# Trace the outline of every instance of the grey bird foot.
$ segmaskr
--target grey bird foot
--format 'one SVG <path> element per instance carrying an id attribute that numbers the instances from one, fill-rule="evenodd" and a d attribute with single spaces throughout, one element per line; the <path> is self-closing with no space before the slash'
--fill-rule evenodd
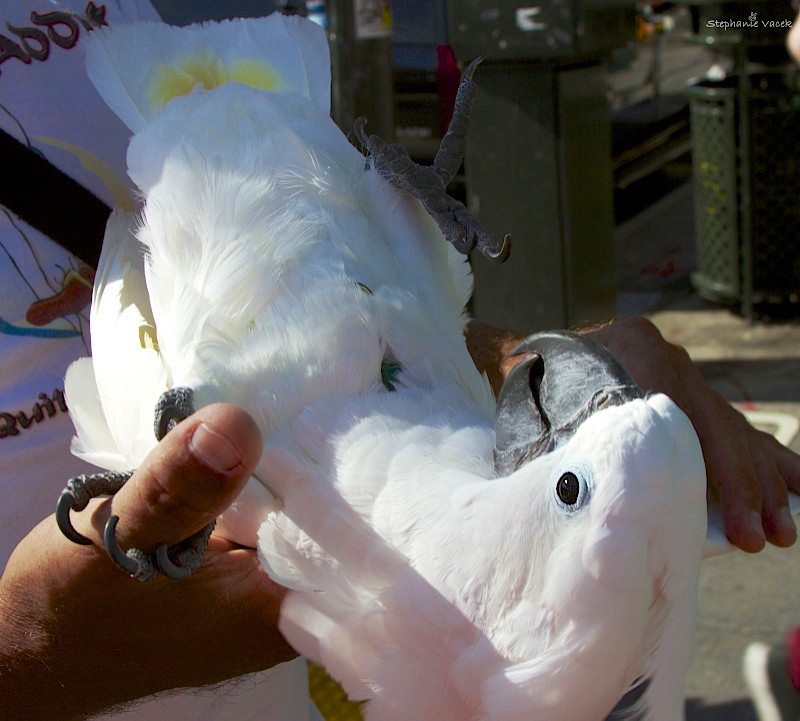
<path id="1" fill-rule="evenodd" d="M 111 515 L 104 528 L 104 545 L 108 554 L 117 566 L 142 582 L 154 579 L 161 573 L 173 580 L 179 580 L 193 573 L 202 565 L 208 540 L 215 526 L 215 521 L 209 524 L 192 536 L 170 547 L 163 543 L 159 544 L 154 554 L 149 554 L 137 548 L 131 548 L 123 552 L 116 540 L 116 527 L 119 520 L 119 516 Z"/>
<path id="2" fill-rule="evenodd" d="M 82 545 L 91 545 L 92 541 L 76 531 L 71 522 L 70 517 L 70 511 L 78 512 L 84 510 L 91 499 L 97 497 L 105 495 L 114 495 L 132 475 L 133 471 L 119 472 L 108 471 L 103 473 L 80 475 L 69 479 L 66 487 L 61 493 L 57 503 L 56 514 L 57 523 L 64 536 L 75 543 Z"/>
<path id="3" fill-rule="evenodd" d="M 474 99 L 475 85 L 472 78 L 481 57 L 471 63 L 464 72 L 456 97 L 453 118 L 435 156 L 433 166 L 422 166 L 412 160 L 403 146 L 396 144 L 388 144 L 378 136 L 365 134 L 366 119 L 356 119 L 354 130 L 359 142 L 370 154 L 373 166 L 381 176 L 394 186 L 409 193 L 419 200 L 437 224 L 447 240 L 461 253 L 468 254 L 476 247 L 488 258 L 496 262 L 504 262 L 510 254 L 511 238 L 506 234 L 501 243 L 480 225 L 461 202 L 446 194 L 446 188 L 460 167 L 465 152 L 470 110 Z"/>
<path id="4" fill-rule="evenodd" d="M 150 580 L 162 573 L 169 578 L 176 580 L 187 576 L 197 570 L 203 561 L 207 543 L 215 524 L 211 523 L 189 538 L 169 547 L 161 543 L 153 555 L 136 548 L 123 552 L 116 540 L 116 527 L 120 517 L 112 515 L 108 520 L 104 529 L 104 546 L 111 559 L 123 570 L 142 581 Z M 84 545 L 92 544 L 90 540 L 75 530 L 70 521 L 70 511 L 82 511 L 92 498 L 104 495 L 114 495 L 132 475 L 133 471 L 121 472 L 109 472 L 80 476 L 70 479 L 57 504 L 56 517 L 59 527 L 66 537 L 76 543 Z M 194 412 L 191 388 L 179 387 L 168 390 L 161 396 L 156 406 L 154 429 L 156 437 L 159 441 L 182 420 Z"/>
<path id="5" fill-rule="evenodd" d="M 155 412 L 154 432 L 157 440 L 161 441 L 175 426 L 194 412 L 193 397 L 193 389 L 186 387 L 176 387 L 170 389 L 161 395 L 156 405 Z"/>

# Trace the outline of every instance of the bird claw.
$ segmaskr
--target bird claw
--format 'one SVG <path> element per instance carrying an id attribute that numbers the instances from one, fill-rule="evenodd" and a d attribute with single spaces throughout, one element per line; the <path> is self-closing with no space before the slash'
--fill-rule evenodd
<path id="1" fill-rule="evenodd" d="M 126 552 L 122 551 L 116 539 L 116 527 L 120 518 L 113 514 L 108 520 L 104 529 L 104 546 L 109 556 L 116 565 L 131 576 L 143 582 L 151 580 L 162 574 L 173 580 L 180 580 L 195 572 L 204 560 L 205 549 L 216 522 L 214 521 L 190 537 L 170 547 L 163 543 L 159 544 L 154 554 L 148 554 L 137 548 L 131 548 Z"/>
<path id="2" fill-rule="evenodd" d="M 75 508 L 76 504 L 75 498 L 69 490 L 65 489 L 60 495 L 57 503 L 56 514 L 56 518 L 57 524 L 63 535 L 75 544 L 84 545 L 91 545 L 91 540 L 76 531 L 71 522 L 70 515 L 70 511 Z"/>
<path id="3" fill-rule="evenodd" d="M 159 568 L 164 575 L 173 580 L 184 578 L 197 570 L 202 564 L 209 539 L 217 521 L 213 521 L 193 535 L 173 546 L 168 547 L 165 543 L 160 544 L 156 550 L 156 559 Z"/>
<path id="4" fill-rule="evenodd" d="M 355 119 L 354 130 L 356 137 L 372 158 L 372 164 L 382 178 L 398 189 L 408 192 L 420 201 L 427 212 L 436 222 L 446 239 L 461 253 L 469 254 L 475 246 L 491 261 L 501 263 L 508 258 L 511 246 L 510 236 L 506 235 L 501 244 L 477 222 L 462 203 L 447 194 L 446 188 L 461 165 L 466 147 L 466 137 L 475 88 L 472 78 L 481 57 L 472 62 L 464 72 L 457 94 L 453 116 L 448 129 L 437 151 L 432 166 L 422 166 L 411 159 L 404 147 L 398 144 L 388 144 L 378 136 L 365 133 L 366 120 L 362 117 Z"/>
<path id="5" fill-rule="evenodd" d="M 160 543 L 154 555 L 135 548 L 123 552 L 116 540 L 115 532 L 119 517 L 112 514 L 104 527 L 103 542 L 107 553 L 118 567 L 142 581 L 150 580 L 162 573 L 170 579 L 178 580 L 196 571 L 203 562 L 205 549 L 216 522 L 211 523 L 192 536 L 170 547 Z M 55 516 L 58 526 L 65 537 L 78 545 L 91 545 L 92 541 L 75 530 L 70 519 L 70 511 L 83 511 L 91 499 L 99 496 L 116 494 L 133 474 L 133 471 L 119 472 L 110 471 L 102 473 L 77 476 L 70 479 L 58 499 Z M 155 410 L 154 433 L 159 441 L 182 420 L 194 412 L 192 389 L 185 387 L 177 387 L 168 390 L 160 397 Z"/>
<path id="6" fill-rule="evenodd" d="M 104 528 L 103 540 L 105 548 L 109 556 L 116 565 L 130 575 L 142 581 L 150 580 L 158 576 L 158 570 L 148 555 L 135 548 L 130 549 L 127 553 L 123 552 L 117 543 L 115 532 L 119 517 L 113 514 L 108 520 Z"/>
<path id="7" fill-rule="evenodd" d="M 173 429 L 176 425 L 194 412 L 193 397 L 193 390 L 188 387 L 174 387 L 163 393 L 158 400 L 155 410 L 154 432 L 157 440 L 161 441 L 168 432 Z"/>
<path id="8" fill-rule="evenodd" d="M 133 471 L 119 472 L 109 471 L 101 473 L 80 475 L 69 479 L 66 487 L 61 493 L 58 500 L 55 514 L 57 523 L 64 536 L 75 543 L 81 545 L 91 545 L 92 541 L 76 531 L 71 522 L 70 515 L 71 510 L 78 512 L 84 510 L 91 499 L 103 495 L 114 495 L 132 475 Z"/>
<path id="9" fill-rule="evenodd" d="M 512 245 L 511 240 L 511 234 L 505 234 L 500 248 L 496 253 L 488 250 L 483 250 L 484 255 L 491 261 L 499 264 L 505 262 L 508 258 L 510 254 Z"/>

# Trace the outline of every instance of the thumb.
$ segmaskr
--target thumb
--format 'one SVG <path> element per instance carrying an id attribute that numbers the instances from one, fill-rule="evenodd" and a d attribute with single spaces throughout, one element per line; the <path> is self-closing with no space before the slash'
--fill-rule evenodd
<path id="1" fill-rule="evenodd" d="M 254 420 L 243 410 L 230 404 L 216 404 L 202 408 L 170 431 L 112 500 L 110 513 L 120 517 L 115 534 L 122 549 L 134 546 L 150 553 L 162 542 L 169 546 L 189 537 L 211 522 L 231 504 L 248 480 L 261 454 L 262 444 L 260 432 Z M 93 518 L 93 525 L 104 523 L 103 518 Z M 103 515 L 108 516 L 108 503 Z"/>

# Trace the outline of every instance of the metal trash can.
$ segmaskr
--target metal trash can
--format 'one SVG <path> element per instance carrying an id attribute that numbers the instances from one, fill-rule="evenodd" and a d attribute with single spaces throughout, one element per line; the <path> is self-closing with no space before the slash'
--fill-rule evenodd
<path id="1" fill-rule="evenodd" d="M 705 80 L 689 87 L 697 238 L 697 269 L 691 279 L 702 296 L 718 302 L 741 304 L 744 309 L 752 309 L 753 304 L 795 302 L 800 300 L 800 94 L 794 82 L 794 66 L 786 66 L 732 76 L 717 82 Z"/>

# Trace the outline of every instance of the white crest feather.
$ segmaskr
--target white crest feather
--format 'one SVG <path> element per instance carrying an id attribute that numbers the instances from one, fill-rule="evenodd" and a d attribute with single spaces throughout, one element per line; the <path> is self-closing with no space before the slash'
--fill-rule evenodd
<path id="1" fill-rule="evenodd" d="M 267 89 L 293 92 L 310 99 L 326 113 L 330 107 L 330 77 L 327 42 L 322 28 L 298 18 L 274 14 L 266 18 L 205 23 L 182 28 L 156 23 L 115 26 L 111 29 L 94 30 L 87 38 L 87 71 L 91 80 L 107 104 L 134 132 L 138 132 L 173 97 L 218 86 L 226 82 L 239 82 Z"/>

